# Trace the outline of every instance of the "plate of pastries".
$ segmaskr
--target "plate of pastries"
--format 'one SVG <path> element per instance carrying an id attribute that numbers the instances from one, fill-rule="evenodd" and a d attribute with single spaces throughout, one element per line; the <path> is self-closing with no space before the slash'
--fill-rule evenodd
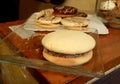
<path id="1" fill-rule="evenodd" d="M 55 7 L 42 10 L 31 15 L 31 17 L 25 22 L 24 29 L 28 30 L 37 31 L 52 31 L 60 29 L 65 29 L 80 30 L 84 30 L 90 28 L 98 28 L 98 32 L 102 34 L 107 34 L 108 32 L 108 31 L 102 22 L 98 21 L 99 20 L 95 21 L 95 17 L 93 18 L 94 15 L 92 16 L 84 12 L 80 12 L 76 7 L 68 6 L 55 6 Z M 99 27 L 104 29 L 100 30 L 102 29 L 99 29 Z M 97 22 L 99 23 L 96 23 Z"/>

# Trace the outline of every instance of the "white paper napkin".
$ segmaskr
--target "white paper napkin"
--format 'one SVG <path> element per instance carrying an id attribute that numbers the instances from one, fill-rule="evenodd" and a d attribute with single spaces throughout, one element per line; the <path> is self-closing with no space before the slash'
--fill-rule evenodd
<path id="1" fill-rule="evenodd" d="M 26 30 L 22 27 L 22 23 L 21 25 L 11 26 L 8 27 L 12 30 L 12 31 L 18 35 L 23 39 L 26 39 L 36 35 L 35 32 L 34 32 L 30 30 Z"/>
<path id="2" fill-rule="evenodd" d="M 98 30 L 98 34 L 108 34 L 109 32 L 107 28 L 97 16 L 93 15 L 89 15 L 90 22 L 88 26 L 90 28 L 94 28 Z"/>
<path id="3" fill-rule="evenodd" d="M 9 28 L 23 39 L 29 38 L 36 35 L 37 34 L 33 31 L 53 31 L 62 29 L 62 27 L 60 27 L 56 29 L 57 28 L 53 29 L 46 29 L 38 27 L 35 22 L 35 17 L 37 13 L 35 13 L 31 15 L 29 19 L 28 17 L 28 20 L 23 24 L 14 26 L 10 26 Z M 106 27 L 98 17 L 94 15 L 90 15 L 89 14 L 88 19 L 90 19 L 90 22 L 88 26 L 90 28 L 94 28 L 98 30 L 98 34 L 108 34 L 109 32 L 107 28 Z"/>

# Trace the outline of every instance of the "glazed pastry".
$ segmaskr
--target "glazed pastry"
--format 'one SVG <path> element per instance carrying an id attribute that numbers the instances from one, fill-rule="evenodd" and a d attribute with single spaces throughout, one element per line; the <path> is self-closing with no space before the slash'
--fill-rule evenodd
<path id="1" fill-rule="evenodd" d="M 68 17 L 75 16 L 76 15 L 78 11 L 77 12 L 77 8 L 70 6 L 55 6 L 57 7 L 53 7 L 54 13 L 52 13 L 56 16 L 63 17 Z"/>

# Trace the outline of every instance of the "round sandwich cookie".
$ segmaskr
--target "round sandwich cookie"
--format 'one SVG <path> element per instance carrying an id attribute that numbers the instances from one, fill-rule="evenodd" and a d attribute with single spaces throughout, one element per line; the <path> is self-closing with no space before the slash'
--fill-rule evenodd
<path id="1" fill-rule="evenodd" d="M 44 46 L 43 54 L 44 58 L 51 62 L 56 64 L 58 65 L 67 66 L 71 66 L 83 64 L 89 61 L 93 56 L 93 48 L 95 47 L 96 43 L 95 39 L 91 36 L 81 31 L 69 30 L 60 30 L 53 32 L 49 33 L 43 37 L 42 41 L 42 45 Z"/>
<path id="2" fill-rule="evenodd" d="M 62 18 L 61 17 L 57 17 L 53 15 L 52 15 L 54 10 L 52 9 L 44 9 L 46 10 L 41 10 L 40 12 L 36 14 L 36 22 L 37 26 L 41 27 L 42 28 L 56 28 L 61 25 L 59 24 Z"/>
<path id="3" fill-rule="evenodd" d="M 90 22 L 90 20 L 84 17 L 80 17 L 76 16 L 77 17 L 70 17 L 64 18 L 61 20 L 61 24 L 65 27 L 64 28 L 75 30 L 81 30 L 88 29 L 88 26 Z"/>

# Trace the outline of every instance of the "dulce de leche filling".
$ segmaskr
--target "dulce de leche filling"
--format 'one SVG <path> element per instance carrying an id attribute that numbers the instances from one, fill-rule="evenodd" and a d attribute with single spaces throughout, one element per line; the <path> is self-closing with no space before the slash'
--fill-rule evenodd
<path id="1" fill-rule="evenodd" d="M 91 51 L 83 52 L 85 53 L 75 54 L 67 54 L 59 53 L 52 51 L 49 50 L 45 48 L 44 51 L 50 55 L 59 57 L 70 58 L 76 58 L 82 56 L 83 56 L 89 53 Z"/>

